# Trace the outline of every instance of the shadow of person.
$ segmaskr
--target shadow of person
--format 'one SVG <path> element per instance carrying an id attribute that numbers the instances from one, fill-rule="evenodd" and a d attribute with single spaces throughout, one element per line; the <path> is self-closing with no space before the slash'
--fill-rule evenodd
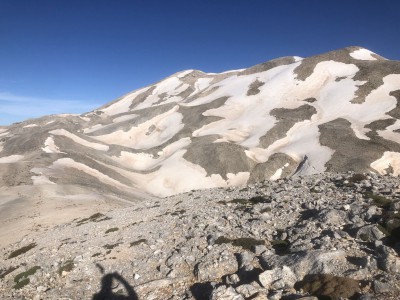
<path id="1" fill-rule="evenodd" d="M 102 277 L 102 283 L 101 289 L 99 293 L 94 294 L 92 300 L 138 300 L 138 297 L 133 288 L 129 284 L 121 275 L 116 272 L 107 274 Z M 118 294 L 112 291 L 112 287 L 113 279 L 121 283 L 127 295 Z"/>

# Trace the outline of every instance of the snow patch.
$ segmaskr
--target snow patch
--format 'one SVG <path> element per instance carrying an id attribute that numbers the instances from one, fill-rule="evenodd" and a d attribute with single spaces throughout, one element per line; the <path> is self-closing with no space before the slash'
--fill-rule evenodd
<path id="1" fill-rule="evenodd" d="M 31 124 L 23 126 L 23 128 L 29 128 L 36 127 L 39 125 L 35 124 Z"/>
<path id="2" fill-rule="evenodd" d="M 96 178 L 100 181 L 106 184 L 117 187 L 126 189 L 126 188 L 130 189 L 130 187 L 129 187 L 114 179 L 113 179 L 97 170 L 90 167 L 84 164 L 77 162 L 70 158 L 61 158 L 54 162 L 50 168 L 50 169 L 54 170 L 66 168 L 72 168 L 76 169 Z"/>
<path id="3" fill-rule="evenodd" d="M 0 164 L 14 163 L 19 161 L 23 159 L 24 157 L 24 155 L 10 155 L 12 156 L 1 157 L 0 160 Z"/>
<path id="4" fill-rule="evenodd" d="M 179 106 L 176 106 L 165 113 L 159 115 L 137 126 L 133 127 L 127 131 L 119 130 L 109 134 L 97 136 L 93 136 L 94 139 L 101 141 L 107 144 L 115 144 L 136 149 L 149 149 L 160 145 L 168 141 L 180 131 L 185 126 L 182 122 L 184 116 L 178 112 Z"/>
<path id="5" fill-rule="evenodd" d="M 125 115 L 118 117 L 115 118 L 111 121 L 114 123 L 122 122 L 125 121 L 132 120 L 138 117 L 140 115 L 133 114 L 129 114 L 131 115 Z"/>
<path id="6" fill-rule="evenodd" d="M 101 151 L 108 151 L 109 147 L 110 146 L 106 145 L 90 142 L 73 134 L 68 131 L 64 129 L 58 129 L 56 130 L 51 131 L 48 133 L 55 135 L 64 136 L 72 140 L 77 143 L 82 145 L 86 147 L 92 148 Z"/>
<path id="7" fill-rule="evenodd" d="M 163 149 L 157 153 L 159 157 L 154 157 L 153 155 L 146 153 L 133 153 L 122 151 L 119 157 L 115 156 L 112 156 L 111 159 L 120 164 L 122 167 L 137 171 L 143 171 L 151 169 L 155 167 L 171 155 L 179 150 L 184 148 L 188 146 L 191 142 L 190 138 L 184 138 L 168 145 Z"/>
<path id="8" fill-rule="evenodd" d="M 61 152 L 60 150 L 55 144 L 53 137 L 49 137 L 45 140 L 44 147 L 41 149 L 46 153 L 64 153 L 66 152 Z"/>
<path id="9" fill-rule="evenodd" d="M 400 153 L 396 152 L 386 151 L 381 158 L 371 163 L 371 167 L 381 174 L 388 174 L 387 170 L 391 168 L 393 172 L 392 175 L 396 176 L 400 176 Z"/>
<path id="10" fill-rule="evenodd" d="M 377 58 L 373 57 L 372 54 L 376 54 L 366 49 L 359 49 L 350 53 L 350 56 L 356 59 L 361 60 L 377 60 Z"/>
<path id="11" fill-rule="evenodd" d="M 147 88 L 140 89 L 129 94 L 123 97 L 122 99 L 115 102 L 109 106 L 100 110 L 110 116 L 122 113 L 126 113 L 126 112 L 130 111 L 130 106 L 132 105 L 132 101 L 139 95 L 142 93 L 146 92 L 151 87 L 145 87 Z"/>

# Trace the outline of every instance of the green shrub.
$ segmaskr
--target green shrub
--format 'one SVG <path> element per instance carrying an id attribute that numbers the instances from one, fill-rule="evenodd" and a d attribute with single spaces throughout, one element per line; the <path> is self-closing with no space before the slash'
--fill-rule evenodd
<path id="1" fill-rule="evenodd" d="M 253 238 L 242 238 L 232 239 L 221 236 L 216 239 L 215 244 L 219 245 L 224 244 L 232 244 L 233 246 L 237 246 L 241 247 L 246 250 L 251 250 L 252 247 L 258 245 L 264 245 L 266 241 L 262 240 L 258 240 Z"/>
<path id="2" fill-rule="evenodd" d="M 8 257 L 8 259 L 10 259 L 18 256 L 23 254 L 32 249 L 35 247 L 36 247 L 36 243 L 32 243 L 19 249 L 12 252 Z"/>
<path id="3" fill-rule="evenodd" d="M 114 227 L 112 228 L 108 228 L 110 229 L 106 230 L 105 234 L 117 231 L 120 229 L 118 227 Z"/>
<path id="4" fill-rule="evenodd" d="M 68 260 L 61 266 L 60 267 L 57 272 L 59 275 L 63 275 L 61 274 L 65 271 L 66 272 L 71 272 L 73 270 L 74 266 L 74 264 L 72 260 Z"/>
<path id="5" fill-rule="evenodd" d="M 14 281 L 16 284 L 12 287 L 15 289 L 19 289 L 27 285 L 30 281 L 28 277 L 35 274 L 37 270 L 41 269 L 41 267 L 37 266 L 35 266 L 15 276 Z"/>
<path id="6" fill-rule="evenodd" d="M 392 202 L 393 201 L 383 196 L 377 195 L 374 194 L 370 192 L 367 192 L 363 195 L 367 198 L 368 198 L 372 199 L 374 204 L 379 207 L 385 208 L 389 208 Z"/>

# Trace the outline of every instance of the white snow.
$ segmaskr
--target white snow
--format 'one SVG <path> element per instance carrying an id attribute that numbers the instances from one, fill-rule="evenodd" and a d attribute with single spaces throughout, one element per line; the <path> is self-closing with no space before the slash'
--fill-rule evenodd
<path id="1" fill-rule="evenodd" d="M 77 162 L 70 158 L 61 158 L 54 162 L 49 168 L 53 171 L 57 171 L 61 170 L 65 168 L 72 168 L 76 169 L 96 178 L 100 181 L 106 184 L 117 187 L 126 189 L 130 189 L 131 188 L 114 179 L 106 175 L 95 169 L 91 168 L 88 166 L 84 164 Z"/>
<path id="2" fill-rule="evenodd" d="M 52 136 L 50 136 L 45 140 L 44 147 L 42 147 L 42 150 L 47 153 L 66 153 L 60 151 L 59 147 L 56 146 L 54 140 Z"/>
<path id="3" fill-rule="evenodd" d="M 179 150 L 184 148 L 188 146 L 191 142 L 190 138 L 184 138 L 177 141 L 166 146 L 165 148 L 158 152 L 158 157 L 153 157 L 153 155 L 146 153 L 130 153 L 122 150 L 120 156 L 112 156 L 111 159 L 118 163 L 123 167 L 129 169 L 137 171 L 143 171 L 155 168 L 156 166 Z"/>
<path id="4" fill-rule="evenodd" d="M 88 134 L 96 131 L 101 129 L 105 127 L 106 126 L 101 124 L 97 124 L 91 127 L 85 128 L 83 131 L 83 133 Z"/>
<path id="5" fill-rule="evenodd" d="M 29 128 L 36 127 L 39 125 L 35 124 L 31 124 L 23 126 L 23 128 Z"/>
<path id="6" fill-rule="evenodd" d="M 24 155 L 10 155 L 12 156 L 1 157 L 0 160 L 0 164 L 4 164 L 13 163 L 17 162 L 23 159 L 24 157 Z"/>
<path id="7" fill-rule="evenodd" d="M 220 175 L 212 174 L 211 176 L 207 176 L 207 172 L 200 166 L 189 162 L 182 157 L 186 151 L 184 148 L 175 152 L 159 164 L 159 169 L 151 173 L 145 174 L 140 174 L 125 170 L 121 168 L 111 166 L 107 166 L 134 182 L 139 186 L 144 187 L 146 191 L 152 194 L 163 197 L 172 195 L 178 193 L 186 192 L 195 189 L 218 187 L 224 187 L 242 185 L 246 183 L 250 174 L 247 172 L 242 172 L 235 174 L 227 174 L 228 180 L 225 181 Z"/>
<path id="8" fill-rule="evenodd" d="M 112 123 L 117 123 L 125 121 L 132 120 L 138 117 L 140 115 L 134 114 L 128 114 L 130 115 L 125 115 L 118 117 L 117 117 L 112 120 L 114 122 Z"/>
<path id="9" fill-rule="evenodd" d="M 2 131 L 0 134 L 0 137 L 5 136 L 6 136 L 10 133 L 9 132 L 5 130 L 6 131 Z"/>
<path id="10" fill-rule="evenodd" d="M 387 169 L 391 167 L 393 169 L 393 173 L 392 175 L 396 176 L 400 175 L 400 153 L 396 152 L 394 152 L 386 151 L 381 158 L 373 162 L 372 162 L 370 166 L 381 174 L 387 174 L 386 168 Z"/>
<path id="11" fill-rule="evenodd" d="M 179 78 L 174 76 L 175 77 L 170 77 L 160 82 L 155 85 L 157 87 L 153 91 L 151 95 L 150 95 L 143 101 L 136 106 L 135 106 L 134 110 L 144 109 L 152 106 L 175 102 L 179 102 L 184 99 L 178 95 L 186 90 L 190 86 L 187 84 L 182 82 Z M 165 94 L 167 95 L 166 100 L 160 101 L 160 96 Z"/>
<path id="12" fill-rule="evenodd" d="M 350 56 L 356 59 L 361 60 L 377 60 L 376 58 L 371 55 L 376 53 L 374 53 L 366 49 L 359 49 L 350 53 Z"/>
<path id="13" fill-rule="evenodd" d="M 181 130 L 185 126 L 182 122 L 183 116 L 178 112 L 179 106 L 175 106 L 174 108 L 147 121 L 137 126 L 133 127 L 127 131 L 119 130 L 109 134 L 91 137 L 107 144 L 115 144 L 128 147 L 135 149 L 148 149 L 163 144 L 169 140 Z"/>
<path id="14" fill-rule="evenodd" d="M 99 143 L 90 142 L 82 138 L 75 135 L 64 129 L 59 129 L 51 131 L 48 133 L 55 135 L 64 136 L 72 140 L 76 143 L 83 145 L 83 146 L 92 148 L 101 151 L 108 151 L 109 147 L 108 145 L 99 144 Z"/>
<path id="15" fill-rule="evenodd" d="M 38 175 L 32 176 L 31 175 L 32 182 L 33 180 L 33 185 L 40 185 L 51 184 L 55 184 L 54 182 L 50 181 L 48 177 L 44 175 L 43 176 L 42 170 L 44 169 L 38 168 L 34 168 L 30 170 L 32 171 L 31 172 L 36 174 Z"/>
<path id="16" fill-rule="evenodd" d="M 189 70 L 183 71 L 178 73 L 177 76 L 178 78 L 182 78 L 191 73 L 195 70 L 191 69 Z"/>
<path id="17" fill-rule="evenodd" d="M 274 174 L 268 179 L 272 180 L 276 180 L 280 178 L 282 174 L 283 170 L 283 168 L 278 168 Z"/>
<path id="18" fill-rule="evenodd" d="M 121 113 L 125 113 L 129 111 L 130 111 L 130 106 L 132 105 L 132 101 L 139 95 L 142 93 L 146 92 L 150 87 L 145 87 L 147 88 L 140 89 L 128 94 L 125 96 L 120 100 L 119 100 L 107 107 L 100 110 L 110 116 L 115 115 Z"/>

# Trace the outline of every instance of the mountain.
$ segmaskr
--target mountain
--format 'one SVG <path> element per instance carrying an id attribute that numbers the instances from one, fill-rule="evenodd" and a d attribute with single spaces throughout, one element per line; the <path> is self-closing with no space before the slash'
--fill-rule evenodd
<path id="1" fill-rule="evenodd" d="M 27 121 L 0 128 L 0 179 L 2 202 L 0 217 L 36 207 L 58 208 L 68 206 L 73 213 L 79 213 L 81 204 L 85 207 L 108 205 L 122 205 L 127 201 L 137 201 L 153 196 L 162 197 L 198 189 L 244 185 L 268 179 L 275 180 L 287 176 L 349 171 L 400 174 L 400 61 L 390 61 L 362 47 L 349 47 L 308 58 L 284 57 L 241 70 L 230 71 L 218 74 L 189 70 L 177 73 L 161 81 L 130 93 L 96 110 L 80 115 L 55 115 Z M 33 217 L 43 217 L 44 213 L 30 211 Z"/>
<path id="2" fill-rule="evenodd" d="M 192 70 L 176 73 L 161 81 L 130 93 L 93 111 L 80 115 L 55 115 L 29 120 L 0 128 L 0 292 L 4 299 L 212 299 L 343 299 L 400 299 L 400 193 L 398 176 L 400 168 L 400 61 L 390 61 L 362 47 L 349 47 L 308 58 L 284 57 L 244 69 L 215 74 Z"/>
<path id="3" fill-rule="evenodd" d="M 328 171 L 370 171 L 383 173 L 389 170 L 397 175 L 399 171 L 398 160 L 400 156 L 400 127 L 398 102 L 400 95 L 400 62 L 387 60 L 363 48 L 351 47 L 308 58 L 286 57 L 270 61 L 247 69 L 215 74 L 192 70 L 177 73 L 159 82 L 128 94 L 94 111 L 78 116 L 62 115 L 30 120 L 1 129 L 1 141 L 2 185 L 76 184 L 81 186 L 101 188 L 124 196 L 133 193 L 136 188 L 158 196 L 166 196 L 194 189 L 238 185 L 265 179 L 274 179 L 295 174 L 304 175 Z"/>

